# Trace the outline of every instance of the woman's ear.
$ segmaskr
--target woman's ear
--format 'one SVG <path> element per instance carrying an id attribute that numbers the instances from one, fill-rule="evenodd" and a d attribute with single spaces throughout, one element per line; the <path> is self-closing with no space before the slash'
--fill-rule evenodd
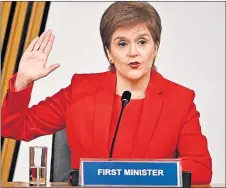
<path id="1" fill-rule="evenodd" d="M 110 51 L 105 45 L 105 49 L 107 53 L 109 62 L 112 64 L 113 61 L 111 55 Z"/>
<path id="2" fill-rule="evenodd" d="M 155 57 L 156 57 L 158 52 L 159 44 L 157 44 L 159 43 L 155 44 Z"/>

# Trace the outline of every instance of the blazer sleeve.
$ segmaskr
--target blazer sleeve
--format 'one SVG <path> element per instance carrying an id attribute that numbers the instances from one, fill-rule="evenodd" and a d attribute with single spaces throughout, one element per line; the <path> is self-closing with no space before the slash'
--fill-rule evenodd
<path id="1" fill-rule="evenodd" d="M 20 91 L 16 92 L 14 89 L 14 85 L 16 77 L 16 74 L 11 77 L 9 81 L 9 87 L 5 98 L 2 105 L 2 115 L 1 132 L 3 137 L 19 140 L 29 141 L 36 138 L 40 136 L 52 134 L 64 128 L 65 128 L 65 119 L 67 108 L 70 104 L 71 100 L 71 95 L 72 89 L 71 83 L 67 88 L 62 89 L 51 97 L 48 97 L 44 100 L 35 105 L 30 108 L 28 106 L 30 101 L 33 84 Z"/>
<path id="2" fill-rule="evenodd" d="M 212 160 L 210 154 L 208 150 L 207 140 L 206 138 L 202 133 L 200 124 L 199 119 L 200 115 L 198 111 L 197 112 L 196 107 L 193 101 L 195 96 L 195 94 L 192 90 L 192 94 L 190 98 L 190 104 L 185 116 L 183 125 L 179 138 L 178 147 L 179 157 L 182 161 L 182 170 L 184 171 L 188 171 L 192 172 L 192 184 L 208 184 L 211 182 L 212 174 Z"/>

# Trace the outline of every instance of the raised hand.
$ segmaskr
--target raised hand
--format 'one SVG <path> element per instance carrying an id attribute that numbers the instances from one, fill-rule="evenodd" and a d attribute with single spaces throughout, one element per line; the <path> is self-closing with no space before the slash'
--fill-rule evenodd
<path id="1" fill-rule="evenodd" d="M 41 37 L 37 37 L 33 40 L 24 53 L 20 61 L 16 80 L 15 84 L 15 88 L 16 90 L 20 90 L 22 89 L 34 81 L 35 81 L 46 76 L 60 66 L 58 65 L 60 64 L 54 64 L 48 67 L 46 67 L 47 62 L 49 54 L 50 54 L 54 41 L 54 35 L 53 35 L 51 30 L 47 30 L 49 31 L 42 33 Z"/>

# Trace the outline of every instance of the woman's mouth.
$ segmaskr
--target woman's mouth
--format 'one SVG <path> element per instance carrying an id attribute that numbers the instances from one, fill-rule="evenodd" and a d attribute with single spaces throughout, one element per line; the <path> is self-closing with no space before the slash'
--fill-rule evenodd
<path id="1" fill-rule="evenodd" d="M 132 62 L 128 64 L 131 68 L 135 69 L 139 67 L 140 65 L 140 63 L 138 62 Z"/>

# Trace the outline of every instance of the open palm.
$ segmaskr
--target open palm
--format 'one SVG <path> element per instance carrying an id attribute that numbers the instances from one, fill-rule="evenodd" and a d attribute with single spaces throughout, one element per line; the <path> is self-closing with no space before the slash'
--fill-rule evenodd
<path id="1" fill-rule="evenodd" d="M 20 61 L 18 72 L 18 74 L 22 75 L 27 78 L 33 81 L 37 80 L 48 75 L 49 73 L 53 71 L 58 67 L 59 67 L 59 64 L 55 64 L 48 67 L 46 67 L 47 62 L 49 54 L 52 48 L 54 40 L 54 35 L 53 35 L 51 30 L 50 30 L 46 32 L 45 32 L 39 37 L 37 37 L 33 40 L 24 53 Z"/>

